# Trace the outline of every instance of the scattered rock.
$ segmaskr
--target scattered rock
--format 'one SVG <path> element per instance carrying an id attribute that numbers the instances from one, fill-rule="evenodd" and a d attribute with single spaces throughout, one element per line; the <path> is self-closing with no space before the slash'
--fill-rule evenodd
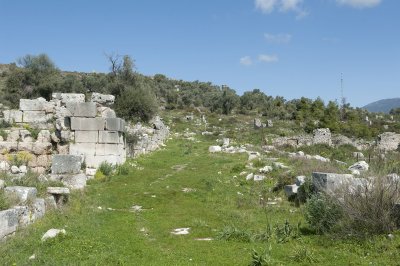
<path id="1" fill-rule="evenodd" d="M 265 179 L 266 177 L 263 175 L 254 175 L 254 181 L 261 181 Z"/>
<path id="2" fill-rule="evenodd" d="M 300 186 L 305 183 L 306 179 L 306 176 L 297 176 L 295 182 L 296 185 L 299 186 Z"/>
<path id="3" fill-rule="evenodd" d="M 11 165 L 11 173 L 14 174 L 19 174 L 20 172 L 20 170 L 18 166 L 13 165 L 12 167 Z"/>
<path id="4" fill-rule="evenodd" d="M 247 182 L 249 180 L 252 180 L 254 178 L 254 174 L 252 173 L 251 173 L 247 175 L 246 178 Z"/>
<path id="5" fill-rule="evenodd" d="M 221 150 L 223 149 L 219 146 L 210 146 L 209 148 L 209 152 L 211 153 L 215 153 L 223 151 Z"/>
<path id="6" fill-rule="evenodd" d="M 66 233 L 65 229 L 50 229 L 42 236 L 41 241 L 43 242 L 47 240 L 48 239 L 54 238 L 60 234 L 61 234 L 65 235 Z"/>
<path id="7" fill-rule="evenodd" d="M 271 166 L 266 166 L 260 169 L 259 170 L 260 173 L 267 173 L 273 170 L 273 167 Z"/>
<path id="8" fill-rule="evenodd" d="M 288 198 L 292 197 L 292 196 L 297 194 L 299 186 L 295 184 L 291 185 L 286 185 L 284 188 L 285 193 Z"/>
<path id="9" fill-rule="evenodd" d="M 369 164 L 367 162 L 363 161 L 359 161 L 348 168 L 350 170 L 367 171 L 368 171 L 369 167 Z"/>
<path id="10" fill-rule="evenodd" d="M 143 211 L 143 207 L 139 205 L 133 205 L 131 208 L 131 210 L 135 212 L 139 212 Z"/>
<path id="11" fill-rule="evenodd" d="M 176 228 L 178 229 L 174 229 L 171 233 L 175 235 L 185 235 L 189 234 L 189 232 L 190 228 Z"/>

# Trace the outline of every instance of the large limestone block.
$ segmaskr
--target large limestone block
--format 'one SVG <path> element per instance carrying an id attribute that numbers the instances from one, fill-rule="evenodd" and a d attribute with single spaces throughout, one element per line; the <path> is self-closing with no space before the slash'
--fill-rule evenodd
<path id="1" fill-rule="evenodd" d="M 85 102 L 85 96 L 84 94 L 70 93 L 53 93 L 52 95 L 52 99 L 57 100 L 61 100 L 61 103 L 64 104 L 68 102 Z"/>
<path id="2" fill-rule="evenodd" d="M 46 115 L 45 111 L 24 111 L 23 114 L 23 122 L 26 123 L 46 123 L 49 117 L 47 116 Z"/>
<path id="3" fill-rule="evenodd" d="M 35 99 L 20 99 L 20 103 L 19 108 L 21 111 L 45 111 L 46 109 L 46 105 L 47 101 L 43 98 L 39 98 Z"/>
<path id="4" fill-rule="evenodd" d="M 53 174 L 76 174 L 80 173 L 81 167 L 81 158 L 80 156 L 72 155 L 53 155 L 52 164 L 51 170 Z"/>
<path id="5" fill-rule="evenodd" d="M 115 97 L 114 95 L 110 95 L 97 93 L 92 93 L 91 100 L 91 102 L 95 102 L 101 104 L 113 104 L 115 99 Z"/>
<path id="6" fill-rule="evenodd" d="M 82 103 L 76 102 L 68 102 L 66 105 L 67 108 L 72 115 L 72 116 L 77 117 L 96 117 L 97 110 L 96 108 L 96 104 L 92 102 L 86 102 Z"/>
<path id="7" fill-rule="evenodd" d="M 120 135 L 122 135 L 122 134 L 116 131 L 99 131 L 99 135 L 98 142 L 101 143 L 107 143 L 116 144 L 120 143 Z"/>
<path id="8" fill-rule="evenodd" d="M 97 143 L 98 141 L 98 137 L 99 133 L 97 132 L 103 132 L 101 131 L 75 131 L 75 142 L 78 143 Z"/>
<path id="9" fill-rule="evenodd" d="M 315 188 L 320 191 L 324 191 L 330 193 L 338 192 L 342 189 L 356 188 L 366 184 L 367 180 L 362 178 L 354 178 L 354 176 L 350 174 L 343 174 L 327 173 L 316 172 L 312 173 L 313 181 L 312 181 Z"/>
<path id="10" fill-rule="evenodd" d="M 94 143 L 71 143 L 69 149 L 69 154 L 71 155 L 82 156 L 95 155 L 96 149 L 96 144 Z"/>
<path id="11" fill-rule="evenodd" d="M 106 130 L 115 131 L 124 131 L 124 129 L 125 123 L 123 119 L 119 118 L 106 118 Z"/>
<path id="12" fill-rule="evenodd" d="M 120 154 L 120 150 L 119 149 L 118 144 L 96 144 L 96 151 L 95 155 L 118 155 Z"/>
<path id="13" fill-rule="evenodd" d="M 37 155 L 48 154 L 50 154 L 52 151 L 52 144 L 49 142 L 34 142 L 32 148 L 32 152 Z"/>
<path id="14" fill-rule="evenodd" d="M 102 162 L 107 162 L 115 165 L 117 164 L 121 164 L 125 162 L 125 158 L 122 157 L 117 155 L 98 155 L 94 156 L 89 156 L 85 157 L 85 160 L 87 167 L 96 168 L 98 168 Z"/>
<path id="15" fill-rule="evenodd" d="M 115 111 L 108 107 L 107 107 L 99 106 L 101 107 L 97 107 L 97 109 L 99 116 L 103 117 L 104 118 L 117 118 Z"/>
<path id="16" fill-rule="evenodd" d="M 37 190 L 35 187 L 12 186 L 11 186 L 5 188 L 4 191 L 7 197 L 13 198 L 17 199 L 19 203 L 23 203 L 29 201 L 27 200 L 32 200 L 36 198 Z"/>
<path id="17" fill-rule="evenodd" d="M 22 120 L 23 112 L 19 110 L 5 110 L 3 111 L 4 121 L 5 121 L 9 123 L 22 123 Z"/>
<path id="18" fill-rule="evenodd" d="M 7 209 L 9 210 L 0 211 L 0 240 L 4 239 L 5 237 L 14 233 L 17 229 L 19 222 L 19 214 L 18 210 L 14 209 Z"/>
<path id="19" fill-rule="evenodd" d="M 83 189 L 86 185 L 87 177 L 85 174 L 81 173 L 82 174 L 64 176 L 62 179 L 62 183 L 67 187 L 73 190 L 78 189 Z"/>
<path id="20" fill-rule="evenodd" d="M 101 118 L 89 118 L 75 117 L 71 117 L 71 129 L 74 130 L 94 131 L 99 131 L 104 130 L 105 126 L 105 119 Z"/>

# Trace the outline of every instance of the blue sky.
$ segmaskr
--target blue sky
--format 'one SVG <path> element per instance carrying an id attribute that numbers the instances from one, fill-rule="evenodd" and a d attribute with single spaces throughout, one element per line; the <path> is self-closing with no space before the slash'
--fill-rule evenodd
<path id="1" fill-rule="evenodd" d="M 0 63 L 9 63 L 26 54 L 47 53 L 61 69 L 66 70 L 107 72 L 110 67 L 103 53 L 129 54 L 135 59 L 138 72 L 149 75 L 160 73 L 176 79 L 210 81 L 219 85 L 226 84 L 240 93 L 257 88 L 270 95 L 280 95 L 289 100 L 303 96 L 311 98 L 322 97 L 325 101 L 338 99 L 340 95 L 340 74 L 344 76 L 344 95 L 353 106 L 361 106 L 377 99 L 400 97 L 400 1 L 395 0 L 182 0 L 82 1 L 74 0 L 64 1 L 44 0 L 38 1 L 0 0 Z"/>

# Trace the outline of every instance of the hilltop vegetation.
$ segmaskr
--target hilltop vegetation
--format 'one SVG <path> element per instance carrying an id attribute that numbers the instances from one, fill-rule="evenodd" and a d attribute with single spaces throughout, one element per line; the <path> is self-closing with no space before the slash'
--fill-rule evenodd
<path id="1" fill-rule="evenodd" d="M 111 55 L 107 57 L 110 63 L 110 73 L 86 73 L 64 72 L 58 69 L 47 55 L 43 54 L 37 56 L 28 55 L 23 57 L 1 74 L 1 82 L 2 88 L 0 98 L 3 103 L 12 107 L 16 107 L 20 98 L 28 98 L 43 97 L 49 100 L 52 92 L 72 92 L 87 93 L 96 92 L 112 94 L 116 96 L 115 108 L 119 115 L 129 120 L 139 120 L 146 121 L 156 113 L 158 108 L 170 110 L 183 109 L 188 110 L 198 108 L 202 108 L 216 114 L 247 114 L 257 116 L 262 116 L 266 119 L 285 120 L 292 120 L 309 132 L 316 128 L 329 127 L 333 133 L 341 133 L 350 137 L 358 137 L 370 139 L 383 132 L 383 124 L 388 124 L 390 131 L 400 132 L 400 128 L 394 124 L 386 123 L 390 116 L 383 116 L 378 119 L 364 109 L 354 108 L 347 104 L 340 105 L 336 102 L 332 101 L 325 103 L 319 98 L 314 100 L 303 97 L 301 99 L 287 100 L 282 97 L 272 97 L 257 89 L 246 92 L 240 97 L 233 89 L 226 86 L 218 86 L 209 82 L 173 80 L 161 74 L 157 74 L 152 77 L 145 76 L 135 71 L 134 60 L 128 56 Z"/>

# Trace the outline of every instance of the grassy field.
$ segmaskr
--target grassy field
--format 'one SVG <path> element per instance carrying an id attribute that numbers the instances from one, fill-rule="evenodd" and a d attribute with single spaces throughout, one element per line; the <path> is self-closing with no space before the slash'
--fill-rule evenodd
<path id="1" fill-rule="evenodd" d="M 130 174 L 115 176 L 104 182 L 92 182 L 83 193 L 77 192 L 71 195 L 71 200 L 65 208 L 48 214 L 41 220 L 25 229 L 18 231 L 16 235 L 0 246 L 0 265 L 250 265 L 254 251 L 264 256 L 269 265 L 397 265 L 400 260 L 400 234 L 395 234 L 394 240 L 384 236 L 372 237 L 367 240 L 337 239 L 333 236 L 318 236 L 309 231 L 302 215 L 302 209 L 287 201 L 282 192 L 271 192 L 277 179 L 271 178 L 261 182 L 247 181 L 239 173 L 247 162 L 247 154 L 208 154 L 208 146 L 215 143 L 215 137 L 196 137 L 194 142 L 177 136 L 168 141 L 164 149 L 130 162 Z M 42 243 L 41 236 L 50 228 L 65 228 L 67 234 Z M 177 228 L 190 228 L 188 235 L 174 235 L 170 232 Z M 142 211 L 133 211 L 133 205 L 142 206 Z M 287 159 L 280 160 L 288 164 L 293 162 Z M 277 172 L 270 176 L 278 176 L 283 173 Z M 32 260 L 27 259 L 34 254 L 36 258 Z M 301 167 L 301 162 L 297 162 L 295 167 Z M 208 241 L 203 238 L 213 239 Z"/>

